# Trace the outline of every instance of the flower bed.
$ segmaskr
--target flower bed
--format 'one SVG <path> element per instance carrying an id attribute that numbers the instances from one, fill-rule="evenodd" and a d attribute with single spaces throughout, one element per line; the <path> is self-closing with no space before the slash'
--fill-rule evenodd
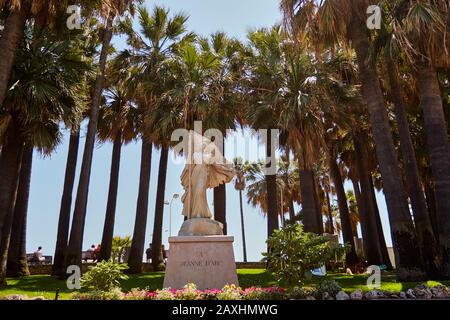
<path id="1" fill-rule="evenodd" d="M 233 285 L 228 285 L 221 289 L 198 290 L 194 284 L 188 284 L 184 288 L 179 290 L 173 289 L 165 289 L 152 291 L 137 289 L 132 289 L 130 292 L 124 293 L 119 290 L 106 293 L 100 293 L 96 291 L 75 294 L 73 298 L 79 300 L 113 300 L 117 299 L 122 300 L 360 300 L 389 299 L 450 299 L 450 288 L 441 285 L 430 288 L 425 283 L 405 292 L 393 292 L 374 290 L 365 293 L 361 290 L 356 290 L 350 293 L 343 292 L 338 284 L 333 281 L 324 281 L 319 287 L 298 287 L 287 289 L 274 286 L 266 288 L 254 287 L 243 289 Z"/>

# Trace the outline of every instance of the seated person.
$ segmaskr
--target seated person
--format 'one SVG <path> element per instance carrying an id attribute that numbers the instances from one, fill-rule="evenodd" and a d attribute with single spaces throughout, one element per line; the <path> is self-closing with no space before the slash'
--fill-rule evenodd
<path id="1" fill-rule="evenodd" d="M 94 260 L 95 258 L 95 245 L 90 245 L 92 246 L 88 249 L 84 258 L 85 262 L 87 262 L 89 260 Z"/>
<path id="2" fill-rule="evenodd" d="M 33 261 L 37 263 L 43 263 L 45 260 L 45 258 L 42 253 L 42 248 L 43 247 L 39 246 L 37 252 L 36 250 L 33 254 Z"/>
<path id="3" fill-rule="evenodd" d="M 99 243 L 96 248 L 95 246 L 93 257 L 95 263 L 97 261 L 99 256 L 100 256 L 101 249 L 101 245 Z"/>

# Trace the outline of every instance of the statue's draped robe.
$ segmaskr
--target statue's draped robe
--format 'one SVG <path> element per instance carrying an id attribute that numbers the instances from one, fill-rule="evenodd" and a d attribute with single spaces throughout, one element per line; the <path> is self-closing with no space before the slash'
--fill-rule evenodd
<path id="1" fill-rule="evenodd" d="M 181 199 L 183 203 L 183 215 L 189 219 L 194 218 L 213 218 L 207 202 L 207 189 L 217 187 L 222 184 L 230 182 L 233 178 L 235 174 L 231 164 L 227 163 L 223 156 L 214 154 L 214 160 L 211 160 L 211 154 L 208 154 L 208 146 L 212 143 L 205 138 L 204 142 L 202 145 L 202 152 L 197 152 L 193 158 L 196 159 L 203 158 L 205 161 L 192 161 L 192 164 L 186 164 L 181 176 L 181 181 L 185 192 Z M 217 149 L 213 151 L 217 152 Z"/>

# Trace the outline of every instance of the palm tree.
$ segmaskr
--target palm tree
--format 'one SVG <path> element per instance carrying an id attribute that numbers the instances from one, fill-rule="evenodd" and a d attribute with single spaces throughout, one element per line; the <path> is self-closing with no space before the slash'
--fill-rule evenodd
<path id="1" fill-rule="evenodd" d="M 27 217 L 31 177 L 33 153 L 33 145 L 27 144 L 24 148 L 22 159 L 21 168 L 17 193 L 17 197 L 14 209 L 12 226 L 7 259 L 7 277 L 21 277 L 29 275 L 26 252 L 26 235 Z"/>
<path id="2" fill-rule="evenodd" d="M 16 115 L 13 119 L 11 113 L 7 119 L 7 130 L 2 138 L 3 138 L 2 149 L 0 160 L 0 175 L 2 182 L 0 185 L 0 239 L 9 238 L 9 230 L 15 203 L 16 192 L 18 185 L 19 176 L 24 140 L 20 132 L 20 123 L 19 125 Z M 0 277 L 0 286 L 5 281 Z M 2 258 L 2 262 L 7 255 L 5 251 L 5 256 Z M 8 249 L 5 243 L 5 248 L 1 249 Z M 6 268 L 6 261 L 5 263 L 5 270 Z"/>
<path id="3" fill-rule="evenodd" d="M 72 200 L 73 186 L 74 188 L 76 170 L 80 137 L 79 129 L 72 129 L 70 135 L 68 151 L 66 164 L 65 175 L 58 222 L 57 233 L 57 238 L 52 269 L 52 276 L 61 276 L 65 274 L 65 270 L 63 270 L 64 262 L 64 258 L 68 240 L 70 224 L 70 217 Z"/>
<path id="4" fill-rule="evenodd" d="M 59 217 L 58 221 L 57 234 L 53 264 L 52 269 L 52 275 L 64 278 L 66 275 L 66 271 L 64 268 L 64 262 L 70 229 L 70 223 L 72 203 L 72 197 L 76 175 L 80 137 L 80 126 L 83 119 L 88 116 L 88 110 L 83 110 L 82 116 L 71 124 L 66 125 L 70 133 L 63 188 L 61 199 Z M 100 40 L 95 31 L 96 21 L 85 26 L 83 33 L 83 37 L 72 38 L 73 42 L 78 41 L 77 46 L 81 48 L 90 67 L 93 67 L 96 53 L 96 49 Z M 93 72 L 89 72 L 86 76 L 86 80 L 90 97 L 92 98 L 95 79 Z"/>
<path id="5" fill-rule="evenodd" d="M 434 237 L 426 202 L 419 175 L 419 169 L 410 132 L 405 103 L 405 92 L 399 79 L 404 79 L 403 75 L 399 74 L 397 65 L 394 60 L 401 62 L 402 60 L 396 40 L 392 33 L 395 28 L 391 24 L 392 20 L 385 20 L 384 27 L 379 32 L 378 37 L 375 41 L 374 50 L 376 54 L 381 54 L 383 59 L 386 63 L 388 78 L 388 86 L 390 90 L 390 99 L 393 103 L 404 167 L 404 174 L 406 178 L 408 192 L 417 232 L 417 239 L 418 239 L 425 265 L 425 270 L 429 276 L 434 277 L 440 272 L 440 268 L 442 257 L 439 253 L 439 249 Z M 384 10 L 391 9 L 387 3 Z M 389 13 L 385 18 L 391 17 L 393 13 Z"/>
<path id="6" fill-rule="evenodd" d="M 116 17 L 120 17 L 128 13 L 133 14 L 135 2 L 134 0 L 121 1 L 113 0 L 109 5 L 106 11 L 105 17 L 106 21 L 102 36 L 102 46 L 99 58 L 99 71 L 96 78 L 90 111 L 84 151 L 83 155 L 77 192 L 69 240 L 65 257 L 65 265 L 81 265 L 81 255 L 86 213 L 91 169 L 99 112 L 99 108 L 104 85 L 107 59 L 113 32 L 113 22 Z"/>
<path id="7" fill-rule="evenodd" d="M 16 225 L 20 230 L 12 230 L 15 212 L 19 220 L 25 221 L 21 216 L 25 216 L 27 198 L 25 189 L 20 195 L 18 206 L 15 210 L 17 188 L 19 184 L 18 170 L 23 161 L 24 165 L 24 175 L 29 173 L 25 170 L 29 170 L 28 166 L 29 154 L 22 160 L 22 153 L 26 144 L 39 150 L 45 154 L 49 154 L 60 141 L 59 122 L 63 121 L 68 124 L 76 123 L 83 109 L 84 75 L 88 68 L 88 63 L 84 61 L 76 42 L 71 42 L 67 40 L 56 40 L 51 32 L 37 39 L 28 31 L 23 43 L 19 49 L 14 67 L 12 80 L 16 84 L 8 92 L 3 110 L 9 120 L 7 134 L 15 133 L 15 137 L 5 136 L 7 142 L 3 144 L 1 158 L 2 170 L 9 169 L 3 165 L 14 165 L 10 162 L 15 155 L 17 164 L 10 168 L 13 172 L 1 172 L 3 181 L 10 183 L 6 197 L 1 200 L 8 200 L 0 205 L 7 218 L 2 226 L 1 265 L 0 283 L 4 282 L 7 257 L 11 232 L 15 234 L 22 234 L 24 226 Z M 27 188 L 28 183 L 24 177 L 23 182 L 23 188 Z M 19 252 L 14 253 L 18 256 Z"/>
<path id="8" fill-rule="evenodd" d="M 416 238 L 414 226 L 409 211 L 405 191 L 402 185 L 402 179 L 395 150 L 389 122 L 377 73 L 375 67 L 369 58 L 370 42 L 366 26 L 365 13 L 371 1 L 362 0 L 328 0 L 317 3 L 312 0 L 284 0 L 282 4 L 286 20 L 296 33 L 302 33 L 304 25 L 309 31 L 317 27 L 320 31 L 314 35 L 320 44 L 337 43 L 343 40 L 351 43 L 356 52 L 363 95 L 366 101 L 369 113 L 369 117 L 375 142 L 377 156 L 379 161 L 389 215 L 396 259 L 397 268 L 422 268 L 421 258 L 416 253 Z M 304 17 L 308 17 L 309 22 L 306 26 Z M 348 18 L 342 20 L 342 15 Z"/>
<path id="9" fill-rule="evenodd" d="M 239 41 L 230 38 L 223 32 L 216 32 L 209 38 L 199 38 L 198 41 L 202 51 L 207 54 L 212 53 L 216 59 L 219 65 L 218 69 L 212 75 L 212 81 L 210 88 L 214 99 L 203 122 L 207 127 L 206 129 L 213 128 L 218 129 L 222 132 L 224 139 L 222 142 L 223 148 L 222 153 L 225 153 L 224 147 L 227 129 L 235 129 L 235 121 L 237 108 L 238 98 L 236 98 L 237 85 L 242 74 L 243 63 L 240 59 L 239 53 L 242 49 L 242 45 Z M 226 188 L 224 183 L 215 188 L 213 193 L 214 199 L 214 219 L 222 223 L 224 234 L 227 234 L 226 209 Z"/>
<path id="10" fill-rule="evenodd" d="M 236 173 L 235 180 L 235 185 L 234 183 L 235 188 L 239 193 L 240 216 L 241 218 L 241 228 L 243 248 L 243 256 L 244 262 L 247 262 L 247 254 L 245 234 L 244 216 L 243 205 L 243 198 L 242 194 L 246 187 L 246 183 L 245 174 L 248 166 L 248 162 L 244 163 L 241 158 L 234 158 L 233 163 L 234 169 Z"/>
<path id="11" fill-rule="evenodd" d="M 132 241 L 130 236 L 124 236 L 126 237 L 122 238 L 119 236 L 115 236 L 114 238 L 113 236 L 111 259 L 114 261 L 118 263 L 123 263 L 125 260 L 127 253 L 131 246 Z"/>
<path id="12" fill-rule="evenodd" d="M 111 256 L 114 227 L 119 178 L 120 162 L 122 145 L 129 143 L 136 139 L 137 135 L 136 129 L 137 123 L 137 112 L 131 97 L 130 88 L 126 86 L 126 81 L 130 78 L 125 72 L 119 72 L 120 78 L 110 74 L 111 83 L 105 92 L 106 104 L 100 108 L 98 128 L 98 134 L 99 140 L 103 142 L 109 140 L 113 142 L 112 159 L 111 164 L 109 190 L 103 231 L 101 245 L 101 250 L 97 261 L 109 260 Z M 112 67 L 115 67 L 113 62 Z"/>
<path id="13" fill-rule="evenodd" d="M 141 131 L 143 143 L 141 166 L 141 176 L 136 218 L 131 249 L 128 263 L 131 273 L 137 273 L 141 271 L 148 208 L 148 193 L 151 159 L 143 159 L 151 154 L 152 142 L 161 147 L 161 157 L 158 181 L 154 228 L 152 244 L 153 250 L 152 256 L 155 270 L 159 267 L 162 236 L 164 197 L 170 138 L 173 130 L 181 125 L 179 119 L 182 112 L 178 113 L 171 108 L 177 103 L 171 103 L 170 98 L 164 98 L 168 91 L 173 88 L 174 81 L 169 71 L 171 67 L 168 59 L 175 59 L 177 51 L 184 43 L 193 41 L 194 35 L 186 32 L 187 15 L 177 13 L 170 18 L 168 10 L 161 7 L 155 6 L 151 15 L 144 7 L 139 7 L 139 21 L 143 37 L 129 29 L 129 42 L 133 44 L 132 50 L 124 50 L 118 58 L 126 61 L 136 74 L 133 80 L 139 94 L 139 106 L 143 119 Z"/>
<path id="14" fill-rule="evenodd" d="M 396 35 L 417 71 L 417 77 L 427 137 L 427 145 L 430 158 L 436 198 L 436 211 L 438 223 L 439 241 L 447 271 L 450 265 L 450 245 L 448 240 L 450 237 L 450 146 L 443 106 L 443 101 L 440 90 L 437 69 L 438 67 L 449 68 L 449 55 L 448 51 L 449 41 L 446 36 L 450 28 L 448 17 L 450 13 L 450 8 L 446 1 L 412 1 L 406 6 L 400 7 L 400 2 L 393 22 L 397 26 Z"/>
<path id="15" fill-rule="evenodd" d="M 58 18 L 65 15 L 69 0 L 0 0 L 0 10 L 5 10 L 7 13 L 0 41 L 0 45 L 3 49 L 0 53 L 0 106 L 3 104 L 8 88 L 16 53 L 21 42 L 25 31 L 27 22 L 34 18 L 34 23 L 38 35 L 42 35 L 45 28 L 50 28 L 59 33 L 64 33 L 66 28 L 60 24 L 66 24 L 63 20 Z M 75 2 L 84 6 L 90 7 L 91 1 L 80 0 Z M 108 3 L 104 1 L 104 6 Z"/>
<path id="16" fill-rule="evenodd" d="M 277 205 L 277 221 L 280 217 L 283 224 L 285 222 L 283 216 L 288 212 L 293 201 L 299 202 L 299 191 L 297 187 L 299 184 L 298 168 L 291 167 L 288 163 L 281 159 L 277 161 L 276 187 L 277 193 L 284 200 Z M 261 162 L 253 163 L 245 162 L 245 182 L 247 185 L 247 202 L 254 207 L 259 207 L 263 215 L 267 216 L 268 212 L 267 193 L 267 181 L 264 168 L 264 164 Z M 296 218 L 290 223 L 295 223 Z"/>
<path id="17" fill-rule="evenodd" d="M 344 243 L 347 243 L 351 245 L 351 250 L 346 256 L 346 263 L 349 265 L 354 265 L 357 261 L 357 257 L 355 249 L 354 240 L 354 235 L 349 210 L 345 191 L 342 178 L 333 148 L 331 148 L 329 158 L 329 167 L 331 176 L 333 181 L 337 196 L 339 209 L 339 214 L 341 222 Z"/>

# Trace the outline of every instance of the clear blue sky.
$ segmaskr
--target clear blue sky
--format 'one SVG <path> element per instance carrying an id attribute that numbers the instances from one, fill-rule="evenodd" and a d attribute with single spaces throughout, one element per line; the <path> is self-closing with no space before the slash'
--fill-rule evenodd
<path id="1" fill-rule="evenodd" d="M 188 23 L 190 29 L 201 35 L 208 35 L 216 31 L 224 31 L 231 36 L 245 40 L 248 31 L 258 27 L 269 26 L 280 21 L 281 17 L 277 0 L 157 0 L 145 2 L 150 10 L 155 3 L 170 8 L 172 13 L 182 11 L 190 16 Z M 57 224 L 64 177 L 68 145 L 68 135 L 66 134 L 64 141 L 50 157 L 45 159 L 36 153 L 34 158 L 29 207 L 27 252 L 33 252 L 39 244 L 43 246 L 45 254 L 53 255 L 56 238 Z M 85 250 L 92 244 L 100 243 L 106 206 L 112 148 L 110 142 L 95 147 L 87 212 L 86 226 L 83 246 Z M 140 154 L 140 142 L 123 147 L 116 217 L 115 235 L 132 235 L 134 223 L 139 176 Z M 265 250 L 266 222 L 258 208 L 253 208 L 245 203 L 244 207 L 248 257 L 250 261 L 258 261 L 261 257 L 261 252 Z M 235 237 L 234 249 L 237 261 L 242 261 L 242 247 L 240 225 L 238 195 L 232 184 L 227 185 L 227 207 L 228 233 Z M 150 243 L 153 227 L 159 152 L 153 152 L 146 244 Z M 169 162 L 166 193 L 166 199 L 170 200 L 173 193 L 183 193 L 179 179 L 183 167 Z M 176 235 L 183 220 L 181 213 L 182 206 L 179 199 L 173 201 L 172 212 L 172 234 Z M 388 230 L 384 197 L 377 195 L 388 245 L 392 242 Z M 165 206 L 163 236 L 163 241 L 167 244 L 169 224 L 169 206 Z M 80 166 L 84 143 L 85 127 L 83 128 L 79 156 Z M 116 46 L 121 47 L 123 42 L 119 39 L 115 39 Z M 252 139 L 255 149 L 258 142 Z M 231 149 L 230 141 L 225 149 Z M 209 197 L 211 205 L 213 197 Z M 73 198 L 75 199 L 76 187 Z M 77 181 L 79 172 L 78 166 Z"/>

